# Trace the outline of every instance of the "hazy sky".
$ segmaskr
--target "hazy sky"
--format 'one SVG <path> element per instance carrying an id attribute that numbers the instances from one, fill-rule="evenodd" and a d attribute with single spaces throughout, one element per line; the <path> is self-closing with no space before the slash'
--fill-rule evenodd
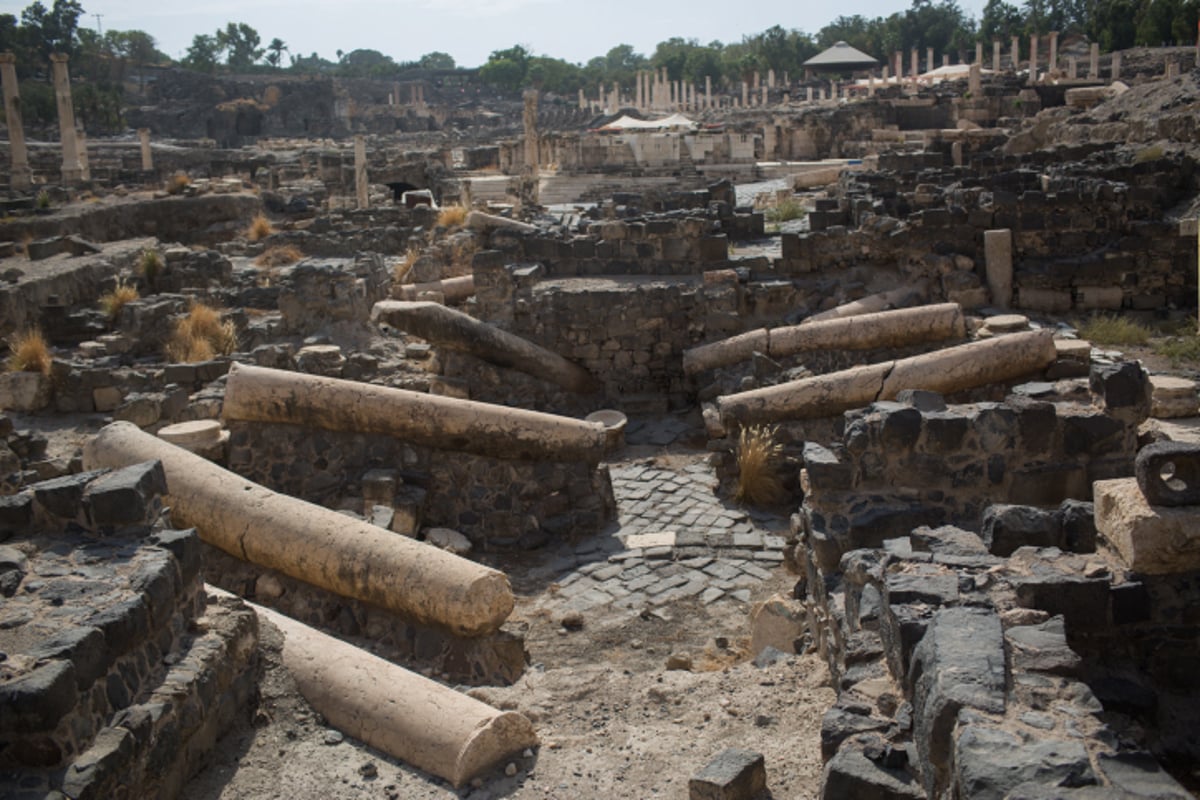
<path id="1" fill-rule="evenodd" d="M 161 50 L 174 58 L 180 58 L 196 33 L 211 33 L 229 21 L 248 23 L 259 32 L 264 45 L 274 37 L 282 38 L 293 54 L 318 54 L 333 61 L 337 50 L 376 49 L 399 61 L 412 61 L 431 50 L 452 54 L 460 66 L 479 66 L 491 51 L 522 43 L 535 53 L 582 63 L 620 43 L 632 44 L 636 51 L 649 56 L 657 43 L 674 36 L 729 43 L 776 25 L 813 33 L 838 15 L 884 16 L 908 8 L 912 0 L 859 0 L 854 4 L 783 2 L 779 0 L 690 0 L 686 2 L 646 2 L 642 0 L 341 0 L 337 2 L 298 0 L 80 0 L 86 13 L 80 25 L 96 29 L 98 13 L 102 29 L 141 29 L 155 37 Z M 18 13 L 32 0 L 0 0 L 0 12 Z M 985 0 L 960 0 L 960 6 L 977 18 Z"/>

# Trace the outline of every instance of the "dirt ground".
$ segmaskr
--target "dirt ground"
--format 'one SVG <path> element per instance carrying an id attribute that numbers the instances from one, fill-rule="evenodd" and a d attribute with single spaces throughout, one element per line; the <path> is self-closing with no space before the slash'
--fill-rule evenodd
<path id="1" fill-rule="evenodd" d="M 605 608 L 586 615 L 583 629 L 569 633 L 541 611 L 531 611 L 536 597 L 520 597 L 513 619 L 528 626 L 525 638 L 532 663 L 521 680 L 511 687 L 470 689 L 471 695 L 502 708 L 520 710 L 536 724 L 542 746 L 502 765 L 495 772 L 460 790 L 330 730 L 297 693 L 291 677 L 279 662 L 279 633 L 263 630 L 265 670 L 260 707 L 252 723 L 243 724 L 226 736 L 212 755 L 211 764 L 191 782 L 183 795 L 190 800 L 337 800 L 355 798 L 686 798 L 688 779 L 723 748 L 738 747 L 764 753 L 772 797 L 780 800 L 816 797 L 822 765 L 818 741 L 821 716 L 834 700 L 826 669 L 817 656 L 793 657 L 762 669 L 749 662 L 747 606 L 684 602 L 650 614 Z M 789 590 L 794 581 L 782 570 L 755 591 L 756 597 Z M 667 656 L 686 653 L 693 659 L 692 671 L 665 669 Z"/>

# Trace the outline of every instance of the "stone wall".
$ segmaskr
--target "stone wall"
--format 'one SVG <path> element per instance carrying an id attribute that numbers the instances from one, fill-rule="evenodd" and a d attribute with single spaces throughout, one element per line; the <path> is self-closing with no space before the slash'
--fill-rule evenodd
<path id="1" fill-rule="evenodd" d="M 330 507 L 361 509 L 372 490 L 363 481 L 372 470 L 391 470 L 396 512 L 405 518 L 404 531 L 414 536 L 421 527 L 450 527 L 463 533 L 477 546 L 488 548 L 538 547 L 551 540 L 599 530 L 616 514 L 607 466 L 565 462 L 508 460 L 416 446 L 390 437 L 310 429 L 289 425 L 230 421 L 229 469 L 274 490 Z M 402 529 L 398 517 L 392 527 Z"/>
<path id="2" fill-rule="evenodd" d="M 252 708 L 257 692 L 257 619 L 241 602 L 207 597 L 200 572 L 200 543 L 194 531 L 173 531 L 160 521 L 165 478 L 157 461 L 117 470 L 74 474 L 36 484 L 0 499 L 0 566 L 0 588 L 5 596 L 0 642 L 7 657 L 0 671 L 0 793 L 29 792 L 59 790 L 69 797 L 178 796 L 186 779 L 199 768 L 218 735 Z M 202 614 L 208 620 L 202 628 L 195 623 Z"/>
<path id="3" fill-rule="evenodd" d="M 944 407 L 934 402 L 922 409 L 901 403 L 880 403 L 846 414 L 842 440 L 826 447 L 811 441 L 804 446 L 805 496 L 799 518 L 812 549 L 826 570 L 833 569 L 844 554 L 860 547 L 878 547 L 882 541 L 920 526 L 959 525 L 978 528 L 984 508 L 997 502 L 1053 506 L 1066 499 L 1089 499 L 1094 480 L 1132 475 L 1138 426 L 1149 414 L 1150 388 L 1147 376 L 1137 363 L 1092 367 L 1091 393 L 1074 402 L 1050 402 L 1015 393 L 1003 402 Z"/>

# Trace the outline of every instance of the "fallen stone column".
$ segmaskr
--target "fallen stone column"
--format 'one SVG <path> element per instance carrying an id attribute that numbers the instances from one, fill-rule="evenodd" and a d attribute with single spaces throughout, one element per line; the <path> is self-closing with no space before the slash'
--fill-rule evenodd
<path id="1" fill-rule="evenodd" d="M 517 369 L 575 392 L 588 393 L 598 390 L 599 384 L 587 370 L 555 353 L 463 313 L 435 303 L 425 302 L 383 301 L 375 304 L 370 318 L 377 324 L 382 322 L 443 347 L 471 354 L 497 365 Z"/>
<path id="2" fill-rule="evenodd" d="M 538 226 L 508 218 L 489 214 L 479 211 L 471 211 L 468 215 L 466 221 L 466 227 L 472 230 L 481 231 L 487 231 L 499 228 L 524 233 L 531 233 L 539 230 Z"/>
<path id="3" fill-rule="evenodd" d="M 428 282 L 400 285 L 399 290 L 402 300 L 411 301 L 417 300 L 420 294 L 426 292 L 440 292 L 448 303 L 467 299 L 475 293 L 474 275 L 468 275 Z"/>
<path id="4" fill-rule="evenodd" d="M 203 540 L 236 557 L 269 568 L 336 593 L 376 605 L 417 621 L 442 626 L 460 635 L 473 636 L 495 632 L 510 615 L 515 602 L 505 574 L 325 508 L 270 491 L 181 448 L 169 444 L 125 421 L 107 425 L 83 449 L 87 468 L 115 468 L 160 459 L 167 477 L 169 503 L 175 524 L 195 527 Z"/>
<path id="5" fill-rule="evenodd" d="M 516 408 L 236 363 L 229 370 L 223 408 L 226 420 L 284 423 L 341 431 L 382 434 L 433 448 L 518 460 L 579 461 L 594 465 L 604 458 L 606 435 L 604 424 Z"/>
<path id="6" fill-rule="evenodd" d="M 863 366 L 717 398 L 717 405 L 722 422 L 748 424 L 828 416 L 877 401 L 894 399 L 903 389 L 919 389 L 947 393 L 1018 378 L 1049 366 L 1057 357 L 1052 330 L 1042 330 L 1008 335 L 949 348 L 904 359 Z"/>
<path id="7" fill-rule="evenodd" d="M 779 358 L 810 350 L 863 350 L 891 346 L 899 346 L 966 336 L 965 320 L 960 306 L 954 302 L 824 320 L 808 324 L 752 331 L 732 338 L 690 349 L 683 353 L 683 368 L 689 374 L 749 359 L 755 351 Z"/>
<path id="8" fill-rule="evenodd" d="M 497 709 L 273 611 L 251 604 L 262 620 L 277 626 L 284 635 L 283 661 L 307 702 L 336 728 L 388 754 L 442 778 L 459 787 L 507 758 L 539 743 L 531 722 L 519 713 Z"/>
<path id="9" fill-rule="evenodd" d="M 912 286 L 903 286 L 892 290 L 871 295 L 836 307 L 827 311 L 816 314 L 804 320 L 801 324 L 812 324 L 819 321 L 880 312 L 890 308 L 917 305 L 923 302 L 927 289 L 922 281 Z"/>

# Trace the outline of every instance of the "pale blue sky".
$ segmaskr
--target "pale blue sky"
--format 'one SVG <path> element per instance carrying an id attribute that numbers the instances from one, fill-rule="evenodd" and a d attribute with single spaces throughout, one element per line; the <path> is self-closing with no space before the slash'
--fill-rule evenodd
<path id="1" fill-rule="evenodd" d="M 449 52 L 461 66 L 479 66 L 491 51 L 522 43 L 538 54 L 581 63 L 623 42 L 633 45 L 636 51 L 649 56 L 658 42 L 674 36 L 732 43 L 777 24 L 814 33 L 838 15 L 884 16 L 909 7 L 911 0 L 864 0 L 845 6 L 833 3 L 810 4 L 772 0 L 697 0 L 664 3 L 639 0 L 347 0 L 336 2 L 300 0 L 80 0 L 86 14 L 82 26 L 96 28 L 98 12 L 103 29 L 143 29 L 156 38 L 162 51 L 178 59 L 197 33 L 210 33 L 230 21 L 248 23 L 260 33 L 264 44 L 276 36 L 284 40 L 294 54 L 318 54 L 334 61 L 336 50 L 376 49 L 399 61 L 411 61 L 430 51 Z M 0 11 L 18 14 L 30 1 L 0 0 Z M 985 0 L 959 0 L 965 11 L 977 18 Z"/>

